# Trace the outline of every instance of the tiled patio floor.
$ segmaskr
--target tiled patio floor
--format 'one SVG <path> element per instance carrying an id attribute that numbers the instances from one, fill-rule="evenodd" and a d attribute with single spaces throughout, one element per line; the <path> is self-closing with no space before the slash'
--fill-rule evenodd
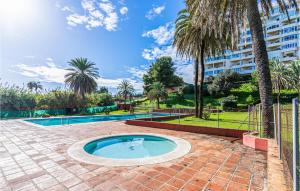
<path id="1" fill-rule="evenodd" d="M 22 123 L 16 120 L 0 121 L 0 190 L 26 190 L 30 191 L 37 190 L 51 190 L 55 191 L 64 190 L 78 191 L 91 190 L 111 191 L 124 190 L 134 191 L 153 190 L 169 191 L 178 190 L 210 190 L 214 191 L 225 190 L 230 191 L 263 190 L 266 174 L 266 154 L 246 147 L 238 143 L 232 143 L 226 138 L 213 136 L 140 127 L 126 125 L 122 122 L 103 122 L 95 124 L 83 124 L 79 125 L 42 128 Z M 70 158 L 66 152 L 69 146 L 76 142 L 85 138 L 102 135 L 128 132 L 146 132 L 157 133 L 181 137 L 192 144 L 192 151 L 181 158 L 161 164 L 127 167 L 106 167 L 81 163 Z"/>

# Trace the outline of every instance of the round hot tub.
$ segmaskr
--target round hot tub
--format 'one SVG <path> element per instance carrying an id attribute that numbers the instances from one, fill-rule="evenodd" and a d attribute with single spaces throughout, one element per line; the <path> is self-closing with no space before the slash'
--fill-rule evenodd
<path id="1" fill-rule="evenodd" d="M 115 136 L 104 138 L 99 139 L 91 142 L 85 145 L 84 150 L 88 153 L 97 156 L 109 158 L 120 159 L 131 159 L 149 157 L 157 156 L 168 153 L 174 150 L 177 146 L 175 142 L 167 138 L 149 135 L 123 135 L 119 136 Z"/>
<path id="2" fill-rule="evenodd" d="M 176 137 L 157 134 L 147 134 L 139 133 L 137 134 L 121 134 L 108 136 L 104 136 L 87 139 L 74 144 L 69 148 L 68 153 L 71 157 L 82 162 L 93 164 L 97 164 L 105 166 L 130 166 L 139 165 L 160 163 L 175 159 L 183 156 L 189 152 L 191 148 L 190 143 L 182 139 Z"/>

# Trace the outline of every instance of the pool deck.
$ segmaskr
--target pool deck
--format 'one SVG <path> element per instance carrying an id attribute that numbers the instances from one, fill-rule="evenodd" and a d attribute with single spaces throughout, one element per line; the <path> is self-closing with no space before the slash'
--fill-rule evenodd
<path id="1" fill-rule="evenodd" d="M 183 132 L 126 125 L 123 121 L 115 122 L 108 121 L 91 124 L 78 124 L 69 126 L 41 127 L 23 123 L 17 120 L 0 121 L 0 191 L 13 190 L 31 191 L 40 190 L 46 191 L 50 190 L 57 191 L 61 190 L 82 191 L 86 190 L 113 191 L 144 191 L 151 190 L 172 191 L 181 190 L 190 191 L 194 190 L 213 191 L 258 191 L 267 189 L 267 156 L 265 152 L 256 151 L 237 142 L 232 143 L 230 138 Z M 192 146 L 191 151 L 183 157 L 170 161 L 158 164 L 126 167 L 108 167 L 82 163 L 71 158 L 67 153 L 68 148 L 73 144 L 84 139 L 98 136 L 125 133 L 155 133 L 179 137 L 190 142 Z"/>

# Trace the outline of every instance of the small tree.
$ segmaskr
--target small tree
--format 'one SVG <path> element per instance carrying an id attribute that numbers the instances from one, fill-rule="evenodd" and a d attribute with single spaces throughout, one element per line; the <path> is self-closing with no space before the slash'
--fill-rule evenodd
<path id="1" fill-rule="evenodd" d="M 151 86 L 151 88 L 147 95 L 150 100 L 156 100 L 157 104 L 157 109 L 161 108 L 160 107 L 160 99 L 166 98 L 167 97 L 167 93 L 165 88 L 162 83 L 158 82 L 154 82 Z"/>
<path id="2" fill-rule="evenodd" d="M 226 70 L 225 72 L 222 72 L 217 75 L 213 80 L 212 84 L 210 84 L 208 85 L 208 89 L 209 93 L 213 96 L 226 96 L 230 94 L 230 90 L 233 88 L 235 88 L 239 87 L 240 84 L 238 83 L 240 80 L 240 74 L 237 73 L 230 70 Z"/>
<path id="3" fill-rule="evenodd" d="M 100 93 L 109 93 L 108 88 L 103 86 L 102 87 L 101 86 L 97 92 Z"/>
<path id="4" fill-rule="evenodd" d="M 288 79 L 289 83 L 288 81 L 290 87 L 297 90 L 298 94 L 299 97 L 300 95 L 300 60 L 296 60 L 298 61 L 294 61 L 289 64 L 287 69 L 288 71 Z"/>
<path id="5" fill-rule="evenodd" d="M 153 83 L 156 82 L 162 83 L 165 88 L 169 88 L 181 86 L 183 85 L 183 81 L 181 77 L 177 76 L 175 73 L 175 69 L 174 64 L 171 57 L 160 57 L 162 58 L 158 58 L 154 63 L 153 62 L 146 74 L 143 77 L 145 94 L 149 92 Z"/>
<path id="6" fill-rule="evenodd" d="M 37 94 L 38 90 L 42 90 L 43 88 L 41 84 L 40 83 L 40 82 L 31 81 L 27 83 L 27 88 L 31 91 L 33 91 L 34 90 Z"/>
<path id="7" fill-rule="evenodd" d="M 289 83 L 288 71 L 287 68 L 283 63 L 278 60 L 273 60 L 270 62 L 271 78 L 272 82 L 272 86 L 275 92 L 277 92 L 277 101 L 279 104 L 280 95 L 282 87 L 283 88 L 287 88 Z"/>
<path id="8" fill-rule="evenodd" d="M 124 80 L 119 84 L 118 89 L 118 94 L 122 97 L 123 97 L 125 104 L 127 100 L 127 99 L 133 96 L 135 91 L 133 86 L 128 80 Z"/>

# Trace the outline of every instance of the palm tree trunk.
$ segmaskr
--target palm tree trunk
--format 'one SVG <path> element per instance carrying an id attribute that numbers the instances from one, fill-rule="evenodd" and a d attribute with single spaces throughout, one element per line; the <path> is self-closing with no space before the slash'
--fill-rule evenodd
<path id="1" fill-rule="evenodd" d="M 198 91 L 198 77 L 199 65 L 199 61 L 197 57 L 194 64 L 195 64 L 195 69 L 194 74 L 195 72 L 194 76 L 195 74 L 194 79 L 194 92 L 195 108 L 195 117 L 198 117 L 199 113 L 198 111 L 199 107 L 199 105 L 198 98 L 199 100 Z"/>
<path id="2" fill-rule="evenodd" d="M 273 102 L 272 97 L 272 86 L 270 73 L 268 61 L 268 56 L 263 32 L 262 23 L 258 7 L 257 0 L 247 0 L 247 15 L 252 36 L 253 50 L 255 57 L 256 66 L 258 75 L 259 87 L 260 96 L 262 107 L 263 126 L 265 135 L 269 137 L 273 137 L 273 127 L 274 129 L 273 120 L 273 113 L 272 115 L 273 110 L 272 106 Z"/>
<path id="3" fill-rule="evenodd" d="M 126 101 L 127 99 L 127 94 L 125 94 L 124 97 L 125 101 L 124 102 L 124 111 L 127 111 L 127 105 Z"/>
<path id="4" fill-rule="evenodd" d="M 205 71 L 204 60 L 204 55 L 205 43 L 206 42 L 202 41 L 200 51 L 200 71 L 199 88 L 199 109 L 198 113 L 199 112 L 198 116 L 199 118 L 203 118 L 203 113 L 204 103 L 203 94 L 204 78 Z"/>
<path id="5" fill-rule="evenodd" d="M 160 101 L 158 97 L 157 100 L 157 109 L 160 109 Z"/>

